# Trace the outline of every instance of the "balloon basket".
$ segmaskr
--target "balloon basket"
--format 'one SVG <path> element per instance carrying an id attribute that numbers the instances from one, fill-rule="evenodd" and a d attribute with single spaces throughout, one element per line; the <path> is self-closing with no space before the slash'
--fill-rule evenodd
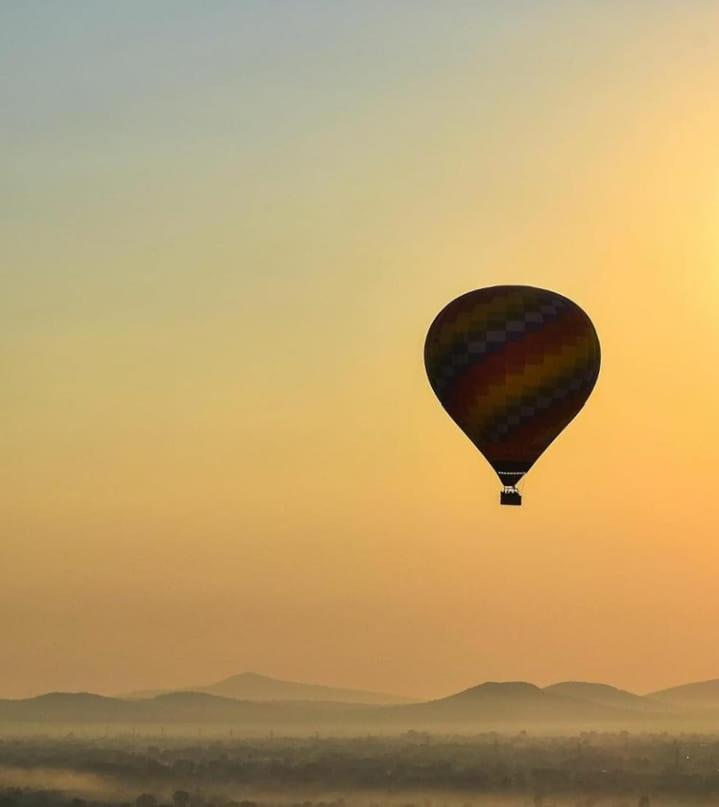
<path id="1" fill-rule="evenodd" d="M 501 505 L 516 506 L 521 506 L 522 502 L 522 498 L 520 492 L 516 488 L 510 487 L 505 487 L 500 494 L 500 501 Z"/>

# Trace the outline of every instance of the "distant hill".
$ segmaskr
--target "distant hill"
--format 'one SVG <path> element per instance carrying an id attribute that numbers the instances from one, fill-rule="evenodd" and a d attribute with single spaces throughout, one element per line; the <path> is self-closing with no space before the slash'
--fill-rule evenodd
<path id="1" fill-rule="evenodd" d="M 429 728 L 447 725 L 473 727 L 510 723 L 528 726 L 539 723 L 599 722 L 628 716 L 609 708 L 577 701 L 548 693 L 529 683 L 486 683 L 443 699 L 428 702 L 402 705 L 347 704 L 325 701 L 273 701 L 241 700 L 200 692 L 168 693 L 149 698 L 127 699 L 109 698 L 83 693 L 55 693 L 30 699 L 0 701 L 0 721 L 47 723 L 156 723 L 231 724 L 239 728 L 273 727 L 344 728 L 374 727 L 381 729 Z"/>
<path id="2" fill-rule="evenodd" d="M 92 723 L 100 721 L 113 722 L 133 718 L 128 702 L 89 693 L 65 693 L 55 692 L 28 699 L 8 700 L 0 700 L 0 721 L 11 722 L 85 722 Z"/>
<path id="3" fill-rule="evenodd" d="M 566 696 L 545 690 L 527 682 L 487 682 L 448 697 L 424 703 L 394 708 L 394 712 L 403 714 L 406 719 L 419 720 L 426 723 L 502 724 L 507 723 L 527 725 L 535 724 L 600 723 L 614 722 L 621 723 L 633 722 L 636 718 L 636 713 L 620 707 Z"/>
<path id="4" fill-rule="evenodd" d="M 683 709 L 719 709 L 719 678 L 706 681 L 686 684 L 651 693 L 650 697 L 658 701 Z"/>
<path id="5" fill-rule="evenodd" d="M 207 693 L 235 699 L 257 701 L 303 701 L 308 702 L 321 701 L 356 704 L 395 704 L 409 701 L 409 699 L 394 695 L 361 690 L 338 688 L 282 680 L 251 672 L 245 672 L 233 676 L 213 684 L 189 687 L 176 690 L 152 690 L 129 693 L 125 698 L 149 698 L 175 691 L 187 691 Z"/>
<path id="6" fill-rule="evenodd" d="M 389 694 L 360 690 L 330 687 L 319 685 L 286 681 L 251 672 L 236 675 L 212 685 L 204 687 L 202 691 L 227 697 L 252 700 L 303 701 L 325 701 L 368 704 L 384 704 L 406 702 L 410 699 Z"/>
<path id="7" fill-rule="evenodd" d="M 605 684 L 582 682 L 562 682 L 545 687 L 543 691 L 573 699 L 616 708 L 635 710 L 641 712 L 654 712 L 669 708 L 669 705 L 649 696 L 643 696 Z"/>
<path id="8" fill-rule="evenodd" d="M 453 731 L 506 730 L 628 729 L 641 730 L 715 730 L 719 720 L 719 709 L 714 698 L 719 696 L 719 681 L 674 688 L 651 696 L 642 696 L 602 684 L 566 681 L 543 689 L 526 682 L 487 682 L 443 698 L 425 702 L 400 704 L 352 703 L 337 699 L 355 691 L 288 683 L 244 674 L 220 683 L 233 693 L 249 691 L 254 697 L 243 699 L 204 692 L 183 691 L 146 697 L 114 698 L 85 693 L 51 693 L 33 698 L 17 700 L 0 700 L 0 724 L 85 724 L 226 725 L 238 730 L 272 730 L 345 732 L 426 730 Z M 330 699 L 296 698 L 309 690 L 309 694 Z"/>
<path id="9" fill-rule="evenodd" d="M 328 703 L 242 701 L 198 692 L 180 692 L 160 695 L 155 697 L 134 700 L 104 697 L 87 693 L 53 693 L 33 698 L 14 700 L 0 700 L 0 723 L 67 723 L 90 724 L 99 722 L 128 724 L 145 723 L 168 724 L 176 723 L 215 724 L 229 723 L 237 727 L 294 726 L 298 724 L 320 726 L 329 723 L 342 723 L 351 718 L 355 710 L 367 707 Z"/>

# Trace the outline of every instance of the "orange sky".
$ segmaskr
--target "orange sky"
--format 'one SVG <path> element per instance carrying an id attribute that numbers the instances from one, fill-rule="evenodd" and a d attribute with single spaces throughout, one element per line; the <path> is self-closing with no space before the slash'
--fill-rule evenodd
<path id="1" fill-rule="evenodd" d="M 0 11 L 9 124 L 0 135 L 9 161 L 3 196 L 2 496 L 0 562 L 1 695 L 18 696 L 54 689 L 101 691 L 202 683 L 248 669 L 287 678 L 421 695 L 443 694 L 488 679 L 601 680 L 641 691 L 719 674 L 717 643 L 718 506 L 711 474 L 719 458 L 716 306 L 719 299 L 719 55 L 713 45 L 719 11 L 704 2 L 573 4 L 322 3 L 123 4 L 115 9 L 77 1 L 56 9 L 27 3 Z M 427 326 L 444 303 L 473 287 L 514 282 L 552 288 L 574 299 L 591 315 L 603 344 L 603 371 L 588 406 L 525 479 L 522 509 L 498 508 L 498 485 L 490 469 L 440 408 L 423 376 L 422 347 Z"/>

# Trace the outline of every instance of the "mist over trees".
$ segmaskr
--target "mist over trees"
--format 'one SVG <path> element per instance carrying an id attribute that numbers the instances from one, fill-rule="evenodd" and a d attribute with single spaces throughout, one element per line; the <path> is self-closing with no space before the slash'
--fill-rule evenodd
<path id="1" fill-rule="evenodd" d="M 438 735 L 412 731 L 396 737 L 233 737 L 227 732 L 209 737 L 143 735 L 39 737 L 6 737 L 0 740 L 0 807 L 308 807 L 486 807 L 500 805 L 599 807 L 625 807 L 712 802 L 719 800 L 719 736 L 587 732 L 571 736 L 540 737 L 521 731 L 514 734 L 485 733 L 473 736 Z"/>

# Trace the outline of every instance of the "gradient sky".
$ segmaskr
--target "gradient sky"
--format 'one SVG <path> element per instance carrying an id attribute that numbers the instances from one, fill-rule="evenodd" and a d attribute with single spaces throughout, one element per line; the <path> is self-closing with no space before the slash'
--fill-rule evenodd
<path id="1" fill-rule="evenodd" d="M 22 696 L 52 689 L 105 691 L 208 682 L 247 669 L 293 679 L 425 696 L 446 693 L 486 680 L 601 680 L 641 691 L 718 676 L 719 501 L 712 483 L 719 456 L 719 324 L 719 7 L 699 0 L 412 2 L 299 2 L 7 0 L 0 5 L 1 331 L 0 695 Z M 527 283 L 552 288 L 576 300 L 593 317 L 603 345 L 603 370 L 591 402 L 525 479 L 523 508 L 500 508 L 494 473 L 437 405 L 421 364 L 425 330 L 442 305 L 466 290 L 497 283 Z"/>

